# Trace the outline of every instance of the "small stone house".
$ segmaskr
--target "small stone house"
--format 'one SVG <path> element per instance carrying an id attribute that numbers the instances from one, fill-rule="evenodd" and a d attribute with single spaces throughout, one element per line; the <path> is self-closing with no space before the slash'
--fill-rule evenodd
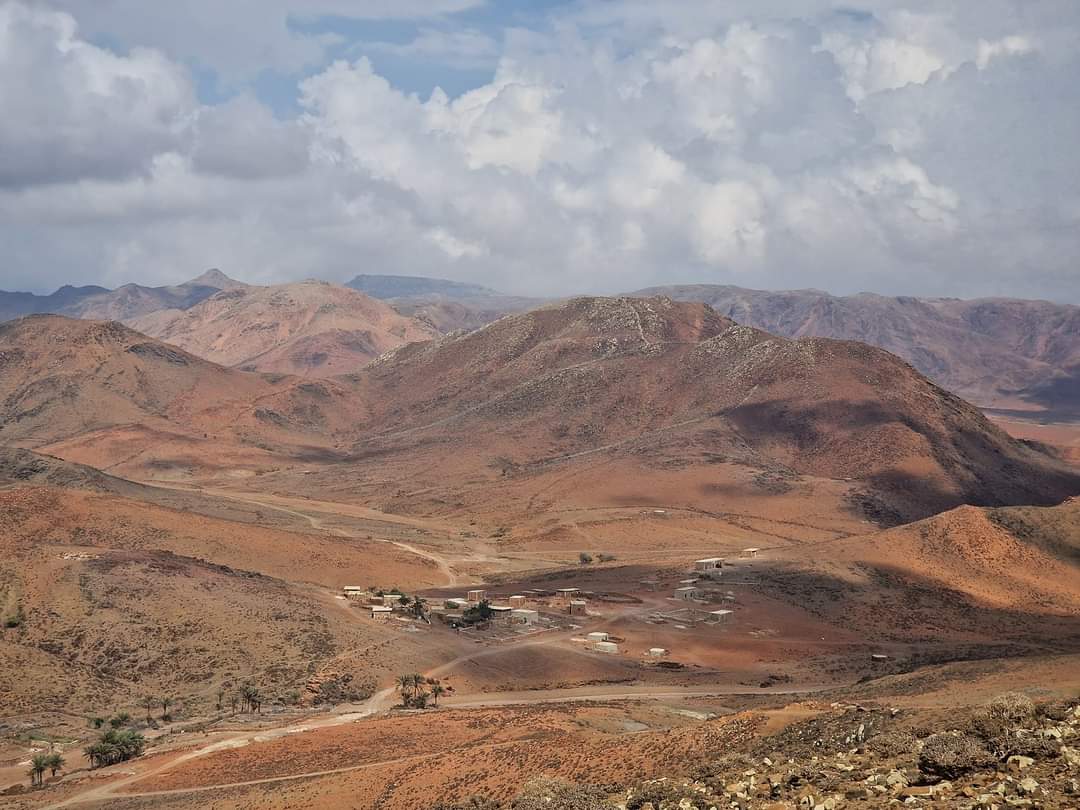
<path id="1" fill-rule="evenodd" d="M 685 601 L 692 601 L 704 598 L 705 592 L 701 589 L 694 586 L 683 586 L 674 590 L 674 599 Z"/>

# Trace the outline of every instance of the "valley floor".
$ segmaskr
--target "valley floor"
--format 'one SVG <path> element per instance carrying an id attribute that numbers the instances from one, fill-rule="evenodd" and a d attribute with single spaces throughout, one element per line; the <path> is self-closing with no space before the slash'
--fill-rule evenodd
<path id="1" fill-rule="evenodd" d="M 882 534 L 856 519 L 833 514 L 821 521 L 760 508 L 754 495 L 720 515 L 682 508 L 609 504 L 540 513 L 533 524 L 517 527 L 509 538 L 482 533 L 451 517 L 394 515 L 359 505 L 214 485 L 183 490 L 193 498 L 254 510 L 281 530 L 309 532 L 333 545 L 363 543 L 363 560 L 343 557 L 333 565 L 298 565 L 288 584 L 361 634 L 378 633 L 382 642 L 361 660 L 379 688 L 371 698 L 326 712 L 278 708 L 260 718 L 213 711 L 205 702 L 182 722 L 157 730 L 148 755 L 129 763 L 93 771 L 81 769 L 79 749 L 88 735 L 73 716 L 23 724 L 21 733 L 49 733 L 65 740 L 70 772 L 41 791 L 8 794 L 13 807 L 418 808 L 480 792 L 505 800 L 536 775 L 607 784 L 664 775 L 687 775 L 726 746 L 735 750 L 798 721 L 827 713 L 837 700 L 895 707 L 914 715 L 978 704 L 1021 683 L 1045 700 L 1080 695 L 1080 597 L 1070 568 L 1049 555 L 1011 558 L 1021 551 L 979 510 L 961 511 Z M 494 604 L 522 592 L 541 618 L 537 627 L 465 630 L 400 618 L 379 625 L 340 594 L 343 583 L 366 585 L 378 575 L 434 602 L 483 586 Z M 396 674 L 417 671 L 448 689 L 438 707 L 422 711 L 397 709 Z M 728 560 L 721 577 L 690 603 L 674 599 L 694 560 L 708 555 Z M 953 559 L 933 543 L 938 532 L 977 535 L 991 578 L 969 559 Z M 25 782 L 26 745 L 15 737 L 0 752 L 0 786 Z M 571 616 L 558 588 L 578 588 L 588 612 Z M 608 633 L 618 652 L 598 652 L 586 637 L 598 632 Z M 619 548 L 617 559 L 583 564 L 578 555 Z M 733 612 L 719 625 L 703 619 L 719 608 Z M 1005 562 L 1038 570 L 1031 580 Z M 350 666 L 346 652 L 329 668 Z"/>

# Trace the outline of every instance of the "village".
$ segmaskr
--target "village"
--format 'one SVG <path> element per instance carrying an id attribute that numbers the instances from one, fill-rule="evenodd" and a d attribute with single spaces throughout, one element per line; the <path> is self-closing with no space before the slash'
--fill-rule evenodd
<path id="1" fill-rule="evenodd" d="M 583 651 L 607 655 L 628 655 L 645 660 L 672 660 L 683 651 L 656 643 L 648 629 L 665 625 L 688 632 L 722 630 L 733 624 L 740 606 L 737 589 L 752 583 L 755 570 L 768 563 L 756 546 L 743 549 L 737 557 L 712 557 L 695 560 L 678 574 L 641 580 L 628 589 L 633 593 L 590 590 L 580 587 L 524 587 L 516 589 L 473 587 L 461 595 L 448 595 L 445 589 L 428 590 L 411 596 L 396 589 L 345 585 L 340 595 L 372 622 L 395 622 L 415 633 L 420 626 L 470 635 L 481 643 L 496 644 L 523 640 L 547 633 L 563 634 Z M 629 619 L 646 626 L 645 631 L 633 633 L 633 641 L 606 627 Z"/>

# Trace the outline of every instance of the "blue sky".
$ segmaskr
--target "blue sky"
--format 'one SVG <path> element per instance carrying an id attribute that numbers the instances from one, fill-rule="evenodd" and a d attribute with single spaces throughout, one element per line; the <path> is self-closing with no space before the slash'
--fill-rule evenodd
<path id="1" fill-rule="evenodd" d="M 222 78 L 213 68 L 195 62 L 189 63 L 197 79 L 200 98 L 206 103 L 219 103 L 247 87 L 253 89 L 258 98 L 284 117 L 298 113 L 297 86 L 299 81 L 317 73 L 329 62 L 338 59 L 352 60 L 367 55 L 378 72 L 403 91 L 426 98 L 437 86 L 453 98 L 489 82 L 497 64 L 497 52 L 473 57 L 474 64 L 464 65 L 448 55 L 397 52 L 386 46 L 396 46 L 403 50 L 425 33 L 444 34 L 467 31 L 486 37 L 496 48 L 507 29 L 548 30 L 561 13 L 579 6 L 578 0 L 501 0 L 497 2 L 484 2 L 473 8 L 419 19 L 359 19 L 334 15 L 311 18 L 291 16 L 286 22 L 290 30 L 300 35 L 328 35 L 340 41 L 326 49 L 325 58 L 301 71 L 288 73 L 267 69 L 249 78 L 250 84 L 238 85 Z"/>

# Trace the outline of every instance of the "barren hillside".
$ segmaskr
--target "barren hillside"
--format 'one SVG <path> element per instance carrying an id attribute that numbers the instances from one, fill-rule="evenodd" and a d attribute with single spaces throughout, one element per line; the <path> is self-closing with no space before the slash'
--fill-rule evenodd
<path id="1" fill-rule="evenodd" d="M 129 321 L 134 328 L 218 364 L 252 370 L 321 377 L 353 372 L 384 352 L 410 342 L 430 339 L 435 333 L 429 326 L 398 314 L 390 306 L 347 288 L 318 281 L 268 287 L 249 287 L 226 290 L 182 312 L 164 310 Z"/>
<path id="2" fill-rule="evenodd" d="M 30 447 L 116 425 L 135 425 L 142 429 L 192 432 L 221 427 L 235 411 L 272 390 L 272 383 L 261 377 L 227 370 L 115 323 L 77 320 L 43 314 L 0 324 L 0 440 Z"/>
<path id="3" fill-rule="evenodd" d="M 1031 300 L 1003 299 L 966 300 L 883 296 L 870 294 L 841 297 L 815 290 L 765 291 L 718 285 L 679 285 L 641 290 L 640 295 L 665 295 L 680 300 L 706 303 L 740 323 L 787 337 L 825 337 L 866 342 L 901 356 L 938 383 L 981 406 L 1003 408 L 1042 408 L 1076 417 L 1080 374 L 1080 307 Z"/>
<path id="4" fill-rule="evenodd" d="M 438 584 L 441 575 L 431 562 L 376 541 L 289 532 L 205 517 L 123 497 L 47 487 L 23 487 L 0 492 L 0 611 L 8 629 L 0 629 L 0 696 L 7 712 L 66 708 L 77 711 L 100 710 L 138 700 L 142 694 L 184 694 L 208 701 L 218 685 L 253 678 L 282 692 L 303 687 L 307 679 L 347 650 L 352 653 L 348 666 L 358 672 L 366 665 L 378 666 L 368 657 L 393 634 L 333 597 L 345 583 L 393 583 L 408 587 Z"/>
<path id="5" fill-rule="evenodd" d="M 4 434 L 11 441 L 75 461 L 137 477 L 198 476 L 216 471 L 280 469 L 268 484 L 295 491 L 299 483 L 286 476 L 312 465 L 315 475 L 301 485 L 355 496 L 376 480 L 384 493 L 425 490 L 450 503 L 502 480 L 524 481 L 555 468 L 597 458 L 634 460 L 650 469 L 692 471 L 697 487 L 721 486 L 720 469 L 752 468 L 773 477 L 802 475 L 845 482 L 853 508 L 892 524 L 963 504 L 1053 504 L 1080 491 L 1077 473 L 995 428 L 973 407 L 931 383 L 895 356 L 863 344 L 822 339 L 788 340 L 730 322 L 707 306 L 656 299 L 577 299 L 506 318 L 473 333 L 405 345 L 352 375 L 307 382 L 225 369 L 116 325 L 32 317 L 0 327 Z M 438 470 L 435 489 L 424 483 Z"/>
<path id="6" fill-rule="evenodd" d="M 127 477 L 187 477 L 219 470 L 258 470 L 291 458 L 302 463 L 313 458 L 333 459 L 330 420 L 349 424 L 355 419 L 348 399 L 331 396 L 337 390 L 327 384 L 226 369 L 113 322 L 105 323 L 45 315 L 0 324 L 0 442 L 31 449 Z M 264 403 L 288 410 L 292 418 L 284 424 Z M 329 418 L 319 411 L 330 399 Z"/>
<path id="7" fill-rule="evenodd" d="M 357 427 L 353 453 L 378 460 L 443 457 L 465 477 L 496 467 L 522 475 L 590 453 L 648 453 L 654 464 L 692 465 L 725 461 L 767 469 L 862 482 L 867 508 L 892 521 L 924 516 L 959 504 L 1054 503 L 1080 491 L 1080 478 L 1057 462 L 1009 438 L 971 406 L 934 385 L 892 354 L 857 343 L 818 339 L 789 340 L 737 325 L 702 304 L 677 304 L 665 299 L 577 299 L 504 319 L 474 333 L 403 347 L 352 379 L 370 414 Z"/>
<path id="8" fill-rule="evenodd" d="M 763 591 L 794 603 L 825 620 L 873 638 L 933 641 L 948 638 L 959 643 L 965 636 L 1025 640 L 1038 636 L 1067 643 L 1080 641 L 1080 596 L 1075 585 L 1080 577 L 1080 500 L 1073 499 L 1055 507 L 1016 507 L 982 509 L 966 506 L 890 530 L 791 551 L 785 563 L 764 571 Z"/>

